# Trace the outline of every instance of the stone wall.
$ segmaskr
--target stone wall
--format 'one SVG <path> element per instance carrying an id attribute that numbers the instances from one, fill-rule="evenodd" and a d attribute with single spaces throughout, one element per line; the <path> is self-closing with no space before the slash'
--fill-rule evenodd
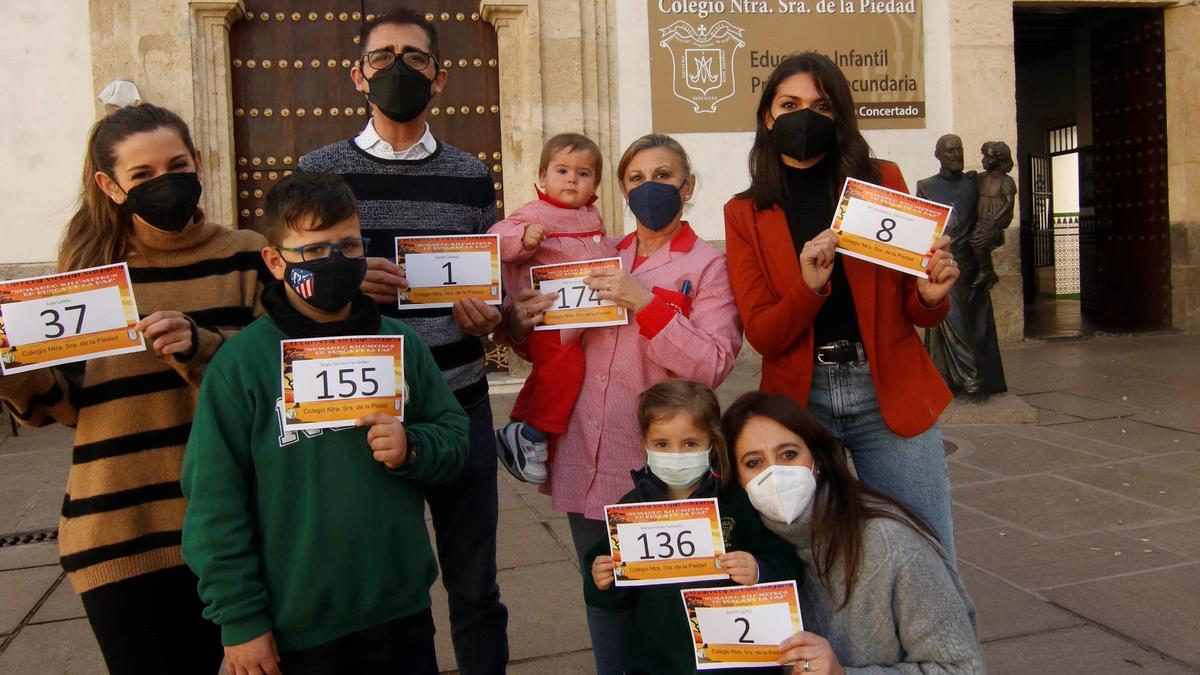
<path id="1" fill-rule="evenodd" d="M 1168 179 L 1172 264 L 1172 315 L 1174 328 L 1191 331 L 1200 330 L 1200 47 L 1196 39 L 1200 32 L 1200 5 L 1192 4 L 1165 10 L 1166 76 L 1168 131 Z"/>

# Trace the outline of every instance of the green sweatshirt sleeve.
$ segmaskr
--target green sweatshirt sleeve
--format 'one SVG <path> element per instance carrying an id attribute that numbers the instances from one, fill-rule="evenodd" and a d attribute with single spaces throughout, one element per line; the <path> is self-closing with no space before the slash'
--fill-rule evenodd
<path id="1" fill-rule="evenodd" d="M 254 472 L 251 459 L 252 423 L 249 401 L 229 384 L 224 373 L 210 368 L 202 384 L 198 405 L 183 463 L 181 481 L 183 492 L 188 501 L 183 528 L 182 550 L 185 561 L 199 578 L 198 591 L 205 605 L 204 616 L 221 627 L 223 645 L 230 646 L 241 644 L 273 630 L 269 612 L 270 600 L 266 584 L 261 575 L 258 534 L 252 508 Z"/>
<path id="2" fill-rule="evenodd" d="M 601 541 L 586 553 L 585 558 L 580 561 L 580 568 L 584 582 L 584 597 L 586 604 L 611 612 L 618 612 L 632 607 L 636 602 L 635 588 L 618 588 L 614 585 L 605 590 L 601 590 L 596 586 L 591 573 L 593 563 L 598 556 L 610 554 L 607 541 Z"/>
<path id="3" fill-rule="evenodd" d="M 447 385 L 427 345 L 414 332 L 408 331 L 404 333 L 405 377 L 409 387 L 404 426 L 413 453 L 403 466 L 391 472 L 396 475 L 402 476 L 418 484 L 429 486 L 446 482 L 458 475 L 465 463 L 468 452 L 468 417 Z"/>
<path id="4" fill-rule="evenodd" d="M 778 537 L 763 525 L 761 518 L 743 491 L 737 487 L 728 489 L 721 506 L 723 514 L 727 508 L 735 518 L 736 525 L 732 542 L 734 550 L 741 550 L 752 554 L 759 565 L 759 583 L 793 580 L 802 581 L 804 573 L 803 565 L 792 545 Z"/>

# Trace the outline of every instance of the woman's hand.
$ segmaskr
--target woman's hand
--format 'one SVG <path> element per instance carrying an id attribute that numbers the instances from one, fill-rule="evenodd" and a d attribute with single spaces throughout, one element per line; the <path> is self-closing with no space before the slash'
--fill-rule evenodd
<path id="1" fill-rule="evenodd" d="M 598 299 L 611 301 L 633 313 L 640 311 L 653 297 L 652 293 L 638 280 L 634 276 L 623 270 L 608 268 L 601 268 L 593 271 L 584 282 L 590 289 L 596 291 Z"/>
<path id="2" fill-rule="evenodd" d="M 836 253 L 837 235 L 832 229 L 827 229 L 805 243 L 799 257 L 801 269 L 804 281 L 811 291 L 818 294 L 823 290 L 831 275 Z"/>
<path id="3" fill-rule="evenodd" d="M 951 241 L 950 236 L 942 236 L 935 244 L 931 251 L 930 261 L 927 270 L 927 279 L 918 278 L 917 287 L 922 303 L 928 307 L 933 307 L 937 305 L 947 296 L 960 274 L 957 262 L 948 249 Z"/>
<path id="4" fill-rule="evenodd" d="M 722 569 L 729 573 L 731 580 L 742 585 L 752 585 L 758 583 L 759 577 L 759 569 L 757 561 L 752 554 L 744 551 L 734 551 L 718 556 L 718 560 Z"/>
<path id="5" fill-rule="evenodd" d="M 185 315 L 177 311 L 159 311 L 153 313 L 136 324 L 135 328 L 144 335 L 145 339 L 151 342 L 151 346 L 156 355 L 186 354 L 191 350 L 193 342 L 192 323 Z"/>
<path id="6" fill-rule="evenodd" d="M 594 583 L 599 590 L 606 590 L 612 586 L 615 580 L 615 575 L 614 571 L 615 565 L 614 560 L 612 556 L 598 556 L 594 561 L 592 567 L 592 575 Z"/>
<path id="7" fill-rule="evenodd" d="M 546 310 L 552 306 L 557 296 L 553 294 L 541 294 L 532 289 L 526 289 L 516 293 L 512 304 L 507 311 L 509 334 L 513 341 L 518 344 L 524 342 L 533 327 L 542 322 Z"/>
<path id="8" fill-rule="evenodd" d="M 812 633 L 802 631 L 785 639 L 780 646 L 782 653 L 778 663 L 793 666 L 793 674 L 814 673 L 821 675 L 844 675 L 845 672 L 827 640 Z"/>
<path id="9" fill-rule="evenodd" d="M 231 646 L 224 649 L 227 670 L 232 675 L 283 675 L 279 666 L 280 659 L 275 641 L 270 631 L 260 636 L 242 644 Z"/>

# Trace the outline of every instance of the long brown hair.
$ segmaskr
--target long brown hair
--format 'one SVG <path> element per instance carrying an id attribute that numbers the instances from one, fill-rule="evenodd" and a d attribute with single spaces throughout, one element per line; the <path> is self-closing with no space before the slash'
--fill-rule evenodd
<path id="1" fill-rule="evenodd" d="M 58 265 L 60 272 L 118 262 L 126 256 L 131 222 L 129 215 L 108 197 L 96 183 L 95 174 L 101 171 L 114 179 L 115 146 L 132 135 L 165 127 L 176 130 L 191 156 L 197 154 L 187 124 L 175 112 L 147 103 L 115 110 L 94 124 L 90 132 L 84 160 L 79 208 L 69 221 L 60 246 Z"/>
<path id="2" fill-rule="evenodd" d="M 833 163 L 835 183 L 833 190 L 840 190 L 847 176 L 877 184 L 880 179 L 879 171 L 871 158 L 871 149 L 859 130 L 853 100 L 848 81 L 837 65 L 826 56 L 813 52 L 791 54 L 775 68 L 765 84 L 756 113 L 756 135 L 749 155 L 750 187 L 736 196 L 753 200 L 756 209 L 763 210 L 786 203 L 787 197 L 782 158 L 771 137 L 766 121 L 779 86 L 786 78 L 806 72 L 812 76 L 817 89 L 828 101 L 832 109 L 836 132 L 835 146 L 826 156 Z"/>
<path id="3" fill-rule="evenodd" d="M 813 415 L 785 395 L 754 391 L 741 395 L 727 410 L 721 423 L 730 463 L 735 473 L 738 469 L 735 446 L 744 427 L 751 418 L 763 417 L 774 421 L 802 438 L 813 456 L 817 485 L 813 505 L 811 529 L 816 572 L 829 589 L 829 574 L 840 559 L 844 564 L 844 583 L 847 590 L 840 606 L 845 606 L 853 593 L 862 559 L 863 533 L 867 521 L 874 518 L 889 518 L 910 527 L 936 548 L 935 540 L 923 520 L 907 506 L 860 483 L 850 470 L 839 442 Z"/>
<path id="4" fill-rule="evenodd" d="M 681 413 L 687 415 L 698 428 L 705 430 L 711 444 L 710 462 L 722 485 L 727 485 L 731 479 L 732 472 L 724 435 L 721 430 L 720 404 L 713 391 L 705 385 L 687 379 L 670 379 L 658 383 L 642 392 L 639 398 L 637 414 L 640 430 L 643 437 L 647 435 L 651 422 L 668 420 Z"/>

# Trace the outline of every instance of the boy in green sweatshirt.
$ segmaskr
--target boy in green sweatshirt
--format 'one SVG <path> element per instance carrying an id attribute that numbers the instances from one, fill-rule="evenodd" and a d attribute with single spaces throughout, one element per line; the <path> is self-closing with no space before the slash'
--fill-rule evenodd
<path id="1" fill-rule="evenodd" d="M 376 672 L 437 673 L 429 590 L 438 573 L 424 522 L 423 487 L 452 479 L 463 466 L 467 451 L 467 417 L 443 379 L 426 343 L 401 321 L 381 316 L 377 305 L 358 290 L 366 272 L 366 242 L 361 236 L 357 206 L 348 185 L 337 175 L 298 173 L 281 181 L 267 196 L 268 244 L 262 255 L 276 281 L 262 294 L 266 314 L 225 343 L 207 369 L 183 465 L 182 487 L 189 502 L 183 527 L 182 556 L 198 577 L 206 617 L 221 626 L 227 665 L 231 675 L 322 672 Z M 283 430 L 280 340 L 345 335 L 404 335 L 405 424 L 386 414 L 364 416 L 351 427 L 296 432 Z"/>

